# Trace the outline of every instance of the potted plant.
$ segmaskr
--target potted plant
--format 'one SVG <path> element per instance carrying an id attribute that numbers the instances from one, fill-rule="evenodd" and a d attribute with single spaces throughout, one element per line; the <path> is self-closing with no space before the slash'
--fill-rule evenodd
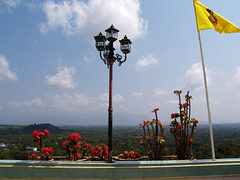
<path id="1" fill-rule="evenodd" d="M 166 144 L 164 138 L 163 139 L 163 134 L 165 127 L 160 121 L 158 118 L 157 112 L 159 111 L 159 108 L 157 108 L 152 111 L 155 115 L 155 119 L 152 119 L 152 121 L 145 121 L 139 125 L 143 128 L 143 135 L 141 140 L 140 141 L 140 145 L 141 143 L 144 147 L 150 159 L 162 159 L 164 154 Z"/>
<path id="2" fill-rule="evenodd" d="M 193 158 L 192 152 L 193 138 L 195 130 L 199 121 L 194 118 L 191 118 L 191 102 L 192 96 L 189 95 L 189 90 L 185 96 L 185 101 L 183 104 L 181 101 L 181 95 L 182 91 L 180 90 L 175 90 L 174 93 L 178 96 L 179 104 L 178 102 L 179 108 L 179 112 L 171 114 L 171 119 L 173 119 L 170 125 L 171 126 L 170 131 L 173 135 L 175 139 L 176 146 L 176 150 L 175 151 L 178 159 L 182 160 L 183 159 L 189 159 Z"/>

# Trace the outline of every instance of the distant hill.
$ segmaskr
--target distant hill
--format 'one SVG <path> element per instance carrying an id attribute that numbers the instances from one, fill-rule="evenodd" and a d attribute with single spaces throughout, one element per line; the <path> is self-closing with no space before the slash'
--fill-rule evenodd
<path id="1" fill-rule="evenodd" d="M 22 133 L 31 133 L 35 130 L 45 131 L 44 130 L 46 129 L 51 133 L 49 134 L 54 133 L 58 133 L 64 131 L 55 126 L 49 123 L 45 123 L 43 124 L 32 124 L 23 128 L 22 131 Z"/>

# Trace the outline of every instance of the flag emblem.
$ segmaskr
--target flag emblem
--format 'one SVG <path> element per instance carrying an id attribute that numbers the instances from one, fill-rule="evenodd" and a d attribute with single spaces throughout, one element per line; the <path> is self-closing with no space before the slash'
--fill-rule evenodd
<path id="1" fill-rule="evenodd" d="M 214 26 L 217 26 L 218 25 L 218 21 L 216 17 L 214 16 L 214 12 L 212 10 L 208 9 L 206 9 L 209 13 L 210 16 L 208 17 L 211 22 Z"/>

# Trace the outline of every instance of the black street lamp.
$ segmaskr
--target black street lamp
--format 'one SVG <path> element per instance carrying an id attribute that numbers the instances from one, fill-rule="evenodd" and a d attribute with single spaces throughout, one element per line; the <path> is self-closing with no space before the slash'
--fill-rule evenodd
<path id="1" fill-rule="evenodd" d="M 106 34 L 106 36 L 102 35 L 101 31 L 98 36 L 94 36 L 96 48 L 100 53 L 100 57 L 109 68 L 109 98 L 108 119 L 108 162 L 111 163 L 112 161 L 112 114 L 113 110 L 112 103 L 112 85 L 113 77 L 112 79 L 113 69 L 113 64 L 117 59 L 119 65 L 120 67 L 122 63 L 126 61 L 127 57 L 127 55 L 131 50 L 131 46 L 132 42 L 128 39 L 126 35 L 125 35 L 123 39 L 119 41 L 120 43 L 120 48 L 122 52 L 125 56 L 123 60 L 121 55 L 117 54 L 114 55 L 114 51 L 115 49 L 113 46 L 113 42 L 115 42 L 118 38 L 118 34 L 119 30 L 117 30 L 112 24 L 111 27 L 105 30 Z M 106 40 L 108 40 L 108 44 L 106 44 Z"/>

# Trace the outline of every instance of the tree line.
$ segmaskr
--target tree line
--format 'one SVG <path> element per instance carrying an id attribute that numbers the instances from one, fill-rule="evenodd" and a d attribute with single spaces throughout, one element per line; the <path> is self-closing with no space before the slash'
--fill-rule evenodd
<path id="1" fill-rule="evenodd" d="M 50 135 L 44 142 L 44 147 L 53 147 L 53 156 L 66 156 L 66 152 L 63 148 L 62 143 L 68 140 L 69 134 L 77 133 L 81 136 L 81 140 L 86 142 L 92 146 L 100 145 L 102 143 L 107 144 L 108 134 L 108 130 L 107 126 L 94 126 L 72 127 L 56 127 L 50 124 L 38 125 L 34 124 L 29 126 L 8 126 L 0 125 L 0 142 L 5 144 L 8 146 L 0 148 L 0 159 L 9 159 L 24 160 L 29 159 L 30 154 L 26 150 L 27 147 L 37 147 L 39 151 L 38 143 L 34 142 L 32 135 L 33 130 L 49 129 Z M 214 140 L 215 146 L 216 158 L 240 158 L 240 124 L 217 124 L 213 126 Z M 131 127 L 121 126 L 117 126 L 113 128 L 113 156 L 117 156 L 125 151 L 134 151 L 143 156 L 147 155 L 143 146 L 139 142 L 143 134 L 142 129 L 138 127 L 130 126 Z M 196 159 L 211 159 L 211 148 L 209 130 L 208 125 L 200 125 L 196 128 L 196 132 L 194 136 L 193 155 Z M 173 135 L 170 133 L 168 127 L 164 131 L 164 138 L 167 145 L 166 147 L 168 151 L 166 155 L 175 155 L 175 143 Z"/>

